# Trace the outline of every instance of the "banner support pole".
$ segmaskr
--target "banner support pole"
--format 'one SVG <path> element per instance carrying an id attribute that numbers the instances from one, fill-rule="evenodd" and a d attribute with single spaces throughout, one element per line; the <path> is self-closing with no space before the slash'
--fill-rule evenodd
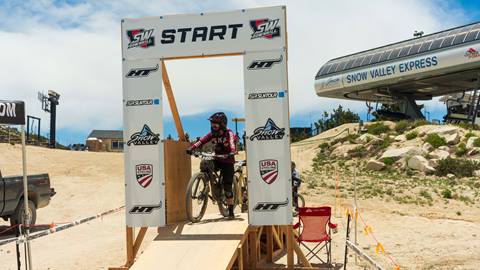
<path id="1" fill-rule="evenodd" d="M 26 228 L 25 232 L 27 251 L 28 264 L 27 268 L 31 270 L 33 269 L 32 265 L 31 250 L 29 240 L 30 214 L 28 204 L 29 204 L 28 197 L 28 186 L 27 171 L 26 152 L 25 129 L 25 125 L 21 125 L 21 129 L 22 151 L 22 159 L 23 179 L 24 201 L 24 211 L 23 215 L 24 219 L 24 223 Z"/>

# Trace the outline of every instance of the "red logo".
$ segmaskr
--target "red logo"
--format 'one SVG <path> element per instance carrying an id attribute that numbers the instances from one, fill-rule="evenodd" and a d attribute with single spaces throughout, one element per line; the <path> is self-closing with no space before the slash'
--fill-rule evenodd
<path id="1" fill-rule="evenodd" d="M 154 34 L 154 29 L 134 29 L 132 30 L 127 30 L 127 35 L 129 39 L 128 49 L 134 48 L 137 47 L 144 48 L 144 49 L 149 47 L 154 46 L 155 42 L 153 32 Z"/>
<path id="2" fill-rule="evenodd" d="M 280 36 L 280 23 L 279 19 L 273 19 L 273 20 L 265 18 L 265 19 L 250 20 L 250 25 L 253 31 L 252 36 L 251 34 L 251 39 L 262 38 L 268 39 L 272 39 Z"/>
<path id="3" fill-rule="evenodd" d="M 478 50 L 477 52 L 477 50 L 473 48 L 469 48 L 465 54 L 465 57 L 469 58 L 473 58 L 480 57 L 480 54 Z"/>
<path id="4" fill-rule="evenodd" d="M 278 160 L 268 159 L 266 160 L 260 160 L 259 162 L 259 166 L 260 174 L 262 178 L 267 184 L 271 184 L 272 183 L 277 179 L 278 175 Z"/>
<path id="5" fill-rule="evenodd" d="M 144 188 L 145 188 L 152 182 L 153 178 L 153 165 L 149 164 L 140 164 L 136 165 L 136 178 L 138 183 Z"/>

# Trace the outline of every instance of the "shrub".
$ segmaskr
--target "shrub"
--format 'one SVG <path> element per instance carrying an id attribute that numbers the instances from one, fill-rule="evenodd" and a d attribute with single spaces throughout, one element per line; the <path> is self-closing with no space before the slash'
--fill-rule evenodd
<path id="1" fill-rule="evenodd" d="M 463 143 L 461 143 L 457 146 L 455 150 L 455 154 L 458 156 L 464 156 L 467 152 L 468 151 L 466 147 L 466 144 L 462 142 Z"/>
<path id="2" fill-rule="evenodd" d="M 467 130 L 480 130 L 480 126 L 475 124 L 460 122 L 462 123 L 460 123 L 453 124 Z"/>
<path id="3" fill-rule="evenodd" d="M 329 143 L 325 142 L 323 142 L 323 143 L 319 145 L 319 148 L 322 150 L 324 150 L 328 148 L 329 147 Z"/>
<path id="4" fill-rule="evenodd" d="M 464 137 L 467 139 L 471 137 L 477 136 L 472 132 L 470 131 L 466 133 Z"/>
<path id="5" fill-rule="evenodd" d="M 361 157 L 366 155 L 367 153 L 366 148 L 362 145 L 361 145 L 357 147 L 350 152 L 350 155 L 353 157 Z"/>
<path id="6" fill-rule="evenodd" d="M 405 135 L 407 140 L 411 140 L 417 137 L 418 136 L 418 132 L 414 131 L 413 131 L 411 132 L 410 132 Z"/>
<path id="7" fill-rule="evenodd" d="M 378 148 L 381 149 L 386 149 L 391 144 L 392 140 L 388 135 L 379 146 Z"/>
<path id="8" fill-rule="evenodd" d="M 473 176 L 474 171 L 480 168 L 480 163 L 471 160 L 465 159 L 456 159 L 448 157 L 448 158 L 440 160 L 436 169 L 436 176 L 445 176 L 448 174 L 453 174 L 459 177 L 469 177 Z"/>
<path id="9" fill-rule="evenodd" d="M 379 135 L 383 133 L 385 133 L 389 131 L 389 128 L 381 122 L 377 122 L 372 124 L 367 127 L 367 132 L 374 135 Z"/>
<path id="10" fill-rule="evenodd" d="M 384 164 L 388 165 L 392 165 L 395 161 L 396 160 L 392 157 L 385 157 L 387 158 L 383 158 L 382 161 Z"/>
<path id="11" fill-rule="evenodd" d="M 442 137 L 435 133 L 431 134 L 430 133 L 424 141 L 430 143 L 434 148 L 438 148 L 438 147 L 446 145 L 446 140 Z"/>
<path id="12" fill-rule="evenodd" d="M 412 122 L 414 123 L 411 124 L 411 128 L 413 129 L 417 127 L 430 124 L 427 120 L 423 119 L 418 119 Z"/>
<path id="13" fill-rule="evenodd" d="M 397 122 L 395 127 L 395 131 L 399 134 L 403 134 L 409 127 L 410 126 L 410 122 L 406 120 L 402 120 L 398 122 Z"/>
<path id="14" fill-rule="evenodd" d="M 478 138 L 474 140 L 473 145 L 473 146 L 478 147 L 480 147 L 480 138 Z"/>
<path id="15" fill-rule="evenodd" d="M 443 198 L 450 199 L 454 196 L 452 196 L 452 191 L 449 189 L 447 188 L 443 190 L 442 191 L 441 193 Z"/>

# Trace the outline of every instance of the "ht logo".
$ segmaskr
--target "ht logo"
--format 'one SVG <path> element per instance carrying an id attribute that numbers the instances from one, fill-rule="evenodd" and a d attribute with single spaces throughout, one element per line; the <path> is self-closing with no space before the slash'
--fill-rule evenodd
<path id="1" fill-rule="evenodd" d="M 125 77 L 130 78 L 147 77 L 151 72 L 155 72 L 158 70 L 159 66 L 157 63 L 156 67 L 152 68 L 134 68 L 129 70 Z"/>
<path id="2" fill-rule="evenodd" d="M 257 60 L 255 60 L 249 65 L 247 69 L 252 70 L 265 69 L 269 69 L 275 64 L 282 62 L 282 57 L 283 59 L 282 55 L 280 58 L 276 59 Z"/>
<path id="3" fill-rule="evenodd" d="M 287 201 L 281 202 L 260 202 L 254 207 L 253 211 L 275 211 L 280 207 L 286 206 L 288 203 L 288 199 L 285 200 Z"/>
<path id="4" fill-rule="evenodd" d="M 162 203 L 160 201 L 160 204 L 156 205 L 137 205 L 132 208 L 129 212 L 131 214 L 151 214 L 152 211 L 158 209 L 159 209 L 162 207 Z"/>

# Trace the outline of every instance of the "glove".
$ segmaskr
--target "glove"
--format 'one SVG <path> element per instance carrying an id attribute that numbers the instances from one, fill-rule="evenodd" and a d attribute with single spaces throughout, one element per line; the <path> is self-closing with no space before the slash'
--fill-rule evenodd
<path id="1" fill-rule="evenodd" d="M 188 155 L 192 155 L 193 154 L 193 150 L 190 148 L 189 147 L 186 151 L 186 152 Z"/>

